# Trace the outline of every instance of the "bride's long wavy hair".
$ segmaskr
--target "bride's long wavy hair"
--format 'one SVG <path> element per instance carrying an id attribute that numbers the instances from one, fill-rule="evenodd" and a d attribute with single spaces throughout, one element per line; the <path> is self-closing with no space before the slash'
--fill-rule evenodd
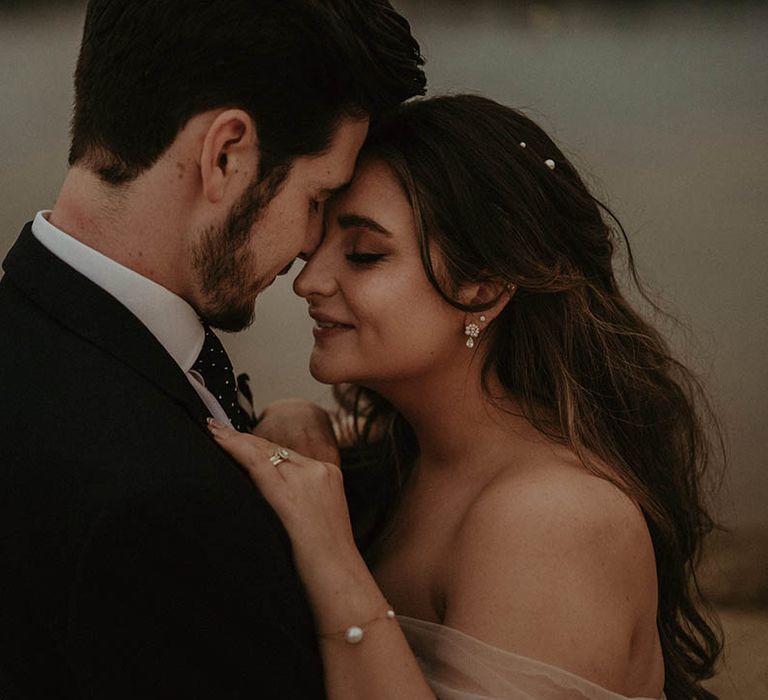
<path id="1" fill-rule="evenodd" d="M 720 430 L 696 376 L 673 357 L 663 337 L 628 303 L 619 288 L 612 263 L 616 244 L 623 239 L 631 279 L 652 307 L 638 279 L 627 237 L 615 216 L 595 198 L 555 143 L 525 115 L 487 99 L 468 95 L 419 100 L 405 104 L 373 128 L 362 157 L 385 161 L 398 179 L 414 211 L 424 268 L 430 281 L 447 302 L 469 312 L 484 309 L 460 304 L 454 295 L 464 281 L 494 280 L 516 285 L 517 293 L 482 335 L 484 385 L 491 399 L 487 377 L 497 376 L 506 393 L 517 400 L 527 420 L 541 432 L 575 450 L 587 468 L 616 483 L 642 509 L 652 538 L 658 573 L 658 625 L 666 668 L 665 693 L 670 700 L 716 697 L 700 684 L 712 675 L 722 645 L 716 623 L 705 618 L 695 570 L 702 540 L 714 525 L 704 504 L 704 478 L 714 454 L 723 455 Z M 363 546 L 382 528 L 419 449 L 411 426 L 379 395 L 362 387 L 347 385 L 335 388 L 343 424 L 354 426 L 353 447 L 343 453 L 351 465 L 380 466 L 390 485 L 384 507 L 374 512 Z M 601 470 L 594 457 L 611 468 L 610 475 Z"/>

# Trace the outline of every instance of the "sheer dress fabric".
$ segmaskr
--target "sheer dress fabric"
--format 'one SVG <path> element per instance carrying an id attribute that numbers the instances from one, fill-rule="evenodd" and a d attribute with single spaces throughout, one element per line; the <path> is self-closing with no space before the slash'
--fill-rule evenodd
<path id="1" fill-rule="evenodd" d="M 488 645 L 460 631 L 443 625 L 398 615 L 398 621 L 414 653 L 431 688 L 439 700 L 628 700 L 627 698 L 559 668 Z M 660 700 L 647 698 L 636 698 L 632 700 Z"/>

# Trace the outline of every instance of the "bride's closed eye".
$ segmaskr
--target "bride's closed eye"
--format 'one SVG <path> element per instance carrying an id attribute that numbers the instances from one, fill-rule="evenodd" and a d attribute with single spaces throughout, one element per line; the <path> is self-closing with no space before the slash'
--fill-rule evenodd
<path id="1" fill-rule="evenodd" d="M 345 258 L 350 262 L 356 265 L 372 265 L 382 260 L 386 255 L 382 253 L 362 253 L 352 252 L 345 255 Z"/>

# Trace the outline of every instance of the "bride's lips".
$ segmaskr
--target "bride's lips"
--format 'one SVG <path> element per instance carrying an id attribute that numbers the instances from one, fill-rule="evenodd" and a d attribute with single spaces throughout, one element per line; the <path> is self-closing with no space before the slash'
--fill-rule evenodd
<path id="1" fill-rule="evenodd" d="M 355 329 L 353 325 L 345 323 L 340 320 L 324 314 L 314 311 L 310 311 L 309 314 L 315 321 L 315 325 L 313 328 L 313 334 L 316 339 L 323 339 L 342 334 L 350 330 Z"/>

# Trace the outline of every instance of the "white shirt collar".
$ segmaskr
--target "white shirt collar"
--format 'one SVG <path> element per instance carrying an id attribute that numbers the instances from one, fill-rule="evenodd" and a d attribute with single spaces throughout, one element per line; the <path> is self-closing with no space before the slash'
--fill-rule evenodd
<path id="1" fill-rule="evenodd" d="M 48 221 L 49 211 L 40 211 L 32 223 L 32 232 L 41 244 L 70 266 L 113 296 L 133 313 L 154 335 L 184 372 L 188 372 L 195 362 L 204 342 L 204 329 L 194 309 L 184 300 L 166 288 L 109 258 L 84 244 L 57 228 Z"/>

